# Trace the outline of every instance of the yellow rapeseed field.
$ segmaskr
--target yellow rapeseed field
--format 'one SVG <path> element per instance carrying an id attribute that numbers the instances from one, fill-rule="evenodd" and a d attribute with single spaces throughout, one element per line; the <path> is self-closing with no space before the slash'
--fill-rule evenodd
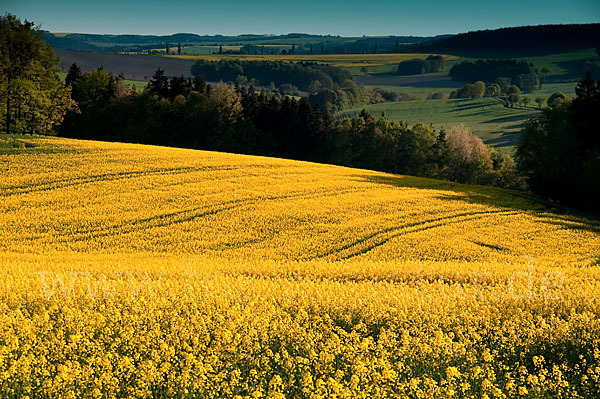
<path id="1" fill-rule="evenodd" d="M 108 398 L 127 397 L 228 398 L 596 398 L 600 390 L 600 222 L 588 217 L 553 207 L 521 193 L 297 161 L 148 146 L 35 137 L 13 139 L 0 135 L 0 398 Z"/>
<path id="2" fill-rule="evenodd" d="M 394 64 L 411 59 L 424 59 L 432 54 L 402 53 L 393 53 L 391 54 L 314 54 L 276 55 L 266 54 L 262 55 L 254 54 L 230 54 L 190 55 L 170 55 L 165 57 L 193 60 L 198 60 L 200 59 L 209 61 L 230 60 L 257 61 L 277 61 L 300 62 L 316 62 L 325 64 L 329 64 L 340 67 L 352 67 L 373 66 Z M 445 55 L 446 60 L 455 60 L 460 57 L 449 55 Z"/>

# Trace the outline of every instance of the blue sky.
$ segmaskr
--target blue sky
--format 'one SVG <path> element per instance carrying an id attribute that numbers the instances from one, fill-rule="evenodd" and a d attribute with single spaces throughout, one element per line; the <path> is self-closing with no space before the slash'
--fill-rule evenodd
<path id="1" fill-rule="evenodd" d="M 57 32 L 158 34 L 184 33 L 213 34 L 271 33 L 276 34 L 299 32 L 348 36 L 377 35 L 407 35 L 428 36 L 446 33 L 457 33 L 472 30 L 522 25 L 531 25 L 555 23 L 581 23 L 600 22 L 600 0 L 482 0 L 476 1 L 454 0 L 373 0 L 367 1 L 345 0 L 301 0 L 292 2 L 264 0 L 185 1 L 179 0 L 109 0 L 88 2 L 84 0 L 2 0 L 1 11 L 12 13 L 23 19 L 32 20 L 46 30 Z"/>

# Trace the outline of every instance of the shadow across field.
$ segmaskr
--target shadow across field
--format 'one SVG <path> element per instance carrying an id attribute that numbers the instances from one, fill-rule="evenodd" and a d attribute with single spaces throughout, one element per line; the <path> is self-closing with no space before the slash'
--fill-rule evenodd
<path id="1" fill-rule="evenodd" d="M 559 75 L 554 75 L 548 78 L 549 82 L 556 82 L 575 81 L 584 77 L 585 75 L 584 67 L 585 59 L 579 59 L 575 60 L 562 61 L 556 62 L 556 65 L 565 70 L 565 72 Z"/>
<path id="2" fill-rule="evenodd" d="M 566 229 L 584 230 L 600 234 L 600 215 L 595 215 L 572 209 L 527 193 L 493 187 L 461 184 L 452 182 L 408 176 L 381 175 L 377 176 L 368 175 L 359 177 L 371 183 L 394 186 L 400 188 L 410 188 L 440 190 L 437 199 L 448 201 L 463 201 L 469 203 L 490 206 L 506 210 L 522 211 L 535 216 L 543 217 L 545 223 L 553 224 Z"/>
<path id="3" fill-rule="evenodd" d="M 431 88 L 456 88 L 464 86 L 465 82 L 452 81 L 449 77 L 445 76 L 418 75 L 406 76 L 402 76 L 391 73 L 387 74 L 367 75 L 356 75 L 356 80 L 359 85 L 392 86 L 407 86 Z"/>
<path id="4" fill-rule="evenodd" d="M 512 125 L 505 126 L 504 130 L 492 133 L 492 136 L 498 132 L 499 136 L 491 138 L 485 139 L 485 144 L 490 145 L 496 148 L 505 147 L 511 147 L 517 145 L 519 140 L 519 136 L 518 132 L 508 131 L 518 129 L 522 126 L 520 124 L 516 124 Z"/>

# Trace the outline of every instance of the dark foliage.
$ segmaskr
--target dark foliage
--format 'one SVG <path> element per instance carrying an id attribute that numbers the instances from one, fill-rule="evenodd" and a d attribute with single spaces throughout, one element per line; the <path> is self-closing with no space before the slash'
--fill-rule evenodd
<path id="1" fill-rule="evenodd" d="M 538 72 L 534 66 L 525 62 L 512 59 L 488 59 L 486 60 L 478 60 L 474 62 L 468 61 L 464 61 L 452 67 L 449 72 L 449 75 L 453 80 L 471 82 L 479 81 L 488 82 L 494 82 L 500 78 L 506 78 L 526 92 L 532 91 L 539 83 L 538 76 Z"/>
<path id="2" fill-rule="evenodd" d="M 483 30 L 459 34 L 451 37 L 414 46 L 411 51 L 445 53 L 472 54 L 476 53 L 483 54 L 501 54 L 513 56 L 520 54 L 530 55 L 535 54 L 552 54 L 559 52 L 584 48 L 596 47 L 600 36 L 600 24 L 581 24 L 547 25 L 514 27 L 491 30 Z"/>
<path id="3" fill-rule="evenodd" d="M 400 62 L 398 66 L 397 73 L 400 75 L 413 75 L 431 73 L 438 72 L 442 70 L 445 65 L 445 58 L 442 56 L 436 56 L 432 55 L 424 59 L 413 59 L 405 61 Z"/>
<path id="4" fill-rule="evenodd" d="M 334 88 L 341 85 L 347 80 L 353 80 L 352 76 L 348 71 L 332 66 L 313 63 L 297 63 L 266 61 L 254 61 L 226 60 L 214 61 L 198 60 L 192 67 L 192 75 L 201 76 L 209 81 L 235 81 L 238 76 L 244 76 L 250 79 L 254 79 L 263 84 L 267 85 L 272 82 L 277 86 L 288 83 L 297 87 L 301 90 L 307 90 L 312 82 L 319 82 L 322 88 Z"/>
<path id="5" fill-rule="evenodd" d="M 516 154 L 519 168 L 528 179 L 531 189 L 538 194 L 575 206 L 579 206 L 598 212 L 600 208 L 600 135 L 597 130 L 600 125 L 600 81 L 595 82 L 588 75 L 578 83 L 576 90 L 577 97 L 572 101 L 561 102 L 544 112 L 541 118 L 529 122 L 523 130 Z"/>
<path id="6" fill-rule="evenodd" d="M 76 63 L 73 63 L 70 67 L 67 74 L 65 79 L 65 83 L 67 86 L 69 85 L 80 77 L 81 77 L 82 73 L 81 69 L 79 67 Z"/>

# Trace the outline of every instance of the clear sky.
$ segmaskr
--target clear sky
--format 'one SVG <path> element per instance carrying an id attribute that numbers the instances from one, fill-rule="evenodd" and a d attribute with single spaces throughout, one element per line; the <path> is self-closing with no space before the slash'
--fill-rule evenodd
<path id="1" fill-rule="evenodd" d="M 600 0 L 481 0 L 477 1 L 455 0 L 299 0 L 295 1 L 251 0 L 194 1 L 172 0 L 105 0 L 101 1 L 71 0 L 1 0 L 0 9 L 41 25 L 42 29 L 54 32 L 159 34 L 184 33 L 236 35 L 246 33 L 267 33 L 278 34 L 295 32 L 349 36 L 376 35 L 406 35 L 429 36 L 447 33 L 457 33 L 481 29 L 523 25 L 532 25 L 556 23 L 583 23 L 600 22 Z"/>

